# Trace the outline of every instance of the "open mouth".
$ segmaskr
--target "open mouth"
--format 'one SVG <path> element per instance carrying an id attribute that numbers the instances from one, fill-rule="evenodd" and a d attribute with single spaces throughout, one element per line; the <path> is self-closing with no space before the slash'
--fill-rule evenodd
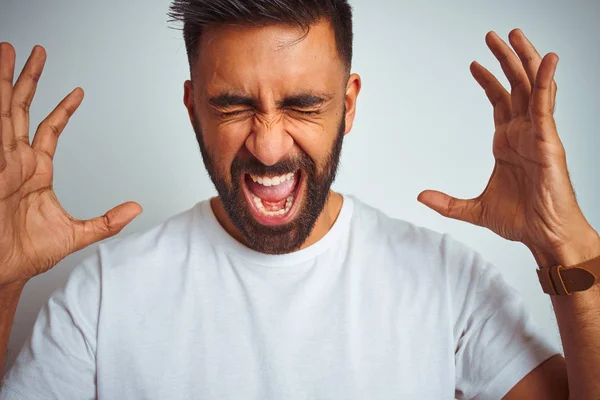
<path id="1" fill-rule="evenodd" d="M 244 174 L 242 178 L 242 188 L 249 208 L 253 216 L 260 224 L 270 226 L 285 224 L 293 219 L 301 203 L 305 177 L 300 170 L 295 172 L 277 176 L 261 176 L 250 174 Z"/>

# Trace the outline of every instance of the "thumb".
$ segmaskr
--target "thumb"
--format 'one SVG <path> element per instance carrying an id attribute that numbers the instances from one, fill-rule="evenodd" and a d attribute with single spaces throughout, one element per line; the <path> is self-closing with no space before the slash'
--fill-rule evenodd
<path id="1" fill-rule="evenodd" d="M 137 202 L 128 202 L 115 207 L 102 216 L 86 221 L 80 221 L 75 229 L 75 246 L 77 251 L 97 242 L 113 236 L 117 234 L 136 217 L 142 212 L 142 208 Z"/>
<path id="2" fill-rule="evenodd" d="M 480 209 L 479 202 L 475 199 L 464 200 L 455 198 L 441 192 L 432 190 L 427 190 L 420 193 L 417 198 L 418 201 L 442 215 L 442 216 L 478 225 L 479 223 L 481 213 L 478 210 Z"/>

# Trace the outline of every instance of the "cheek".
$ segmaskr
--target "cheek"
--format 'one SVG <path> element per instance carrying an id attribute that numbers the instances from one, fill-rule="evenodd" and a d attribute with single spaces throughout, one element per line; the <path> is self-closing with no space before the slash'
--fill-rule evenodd
<path id="1" fill-rule="evenodd" d="M 246 138 L 250 129 L 247 123 L 239 122 L 237 123 L 218 124 L 212 123 L 208 124 L 207 128 L 204 132 L 205 136 L 205 140 L 207 147 L 211 153 L 215 166 L 223 177 L 229 182 L 231 178 L 230 176 L 231 166 L 233 161 L 244 147 Z"/>
<path id="2" fill-rule="evenodd" d="M 286 130 L 292 137 L 298 147 L 310 157 L 320 170 L 323 167 L 330 152 L 337 134 L 338 127 L 321 120 L 309 121 L 291 120 L 286 123 Z"/>

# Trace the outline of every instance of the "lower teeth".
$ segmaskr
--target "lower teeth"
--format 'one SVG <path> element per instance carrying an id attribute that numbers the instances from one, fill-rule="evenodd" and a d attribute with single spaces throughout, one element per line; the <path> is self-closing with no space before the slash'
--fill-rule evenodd
<path id="1" fill-rule="evenodd" d="M 269 211 L 265 210 L 261 199 L 257 195 L 252 194 L 254 202 L 258 209 L 263 215 L 270 216 L 279 216 L 287 214 L 291 208 L 293 204 L 294 200 L 294 196 L 290 195 L 287 199 L 285 205 L 281 210 L 275 211 Z"/>

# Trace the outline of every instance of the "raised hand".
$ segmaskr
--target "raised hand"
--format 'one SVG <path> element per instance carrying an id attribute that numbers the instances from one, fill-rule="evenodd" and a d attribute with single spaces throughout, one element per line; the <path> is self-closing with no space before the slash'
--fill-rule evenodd
<path id="1" fill-rule="evenodd" d="M 489 71 L 474 61 L 471 65 L 472 75 L 485 91 L 494 109 L 495 132 L 493 141 L 494 169 L 487 186 L 481 195 L 476 198 L 465 200 L 455 198 L 440 192 L 428 190 L 418 196 L 419 201 L 444 216 L 488 228 L 506 239 L 523 243 L 535 254 L 559 254 L 575 243 L 598 243 L 598 235 L 589 225 L 579 207 L 568 174 L 565 151 L 558 134 L 553 115 L 555 106 L 556 86 L 554 79 L 558 58 L 553 52 L 542 58 L 521 31 L 517 29 L 510 33 L 509 40 L 516 53 L 493 31 L 486 36 L 487 45 L 499 61 L 511 85 L 510 94 Z"/>
<path id="2" fill-rule="evenodd" d="M 77 88 L 67 95 L 39 126 L 30 145 L 29 140 L 29 109 L 46 60 L 46 52 L 40 45 L 34 48 L 14 87 L 13 82 L 15 63 L 15 51 L 9 43 L 0 43 L 0 114 L 1 118 L 0 133 L 0 287 L 15 283 L 24 283 L 34 276 L 47 271 L 68 255 L 91 244 L 116 234 L 142 211 L 138 203 L 130 202 L 117 206 L 101 217 L 85 221 L 75 219 L 62 208 L 53 190 L 53 159 L 59 137 L 71 117 L 83 100 L 83 89 Z"/>

